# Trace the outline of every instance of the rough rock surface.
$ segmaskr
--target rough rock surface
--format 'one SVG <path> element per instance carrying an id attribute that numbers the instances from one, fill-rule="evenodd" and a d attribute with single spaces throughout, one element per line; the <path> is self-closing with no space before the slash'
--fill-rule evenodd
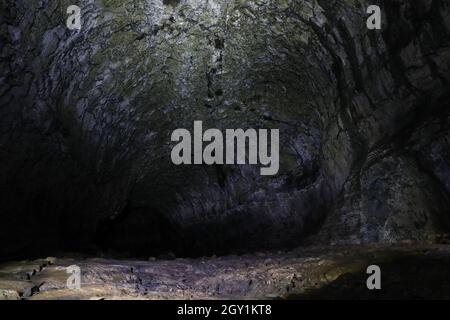
<path id="1" fill-rule="evenodd" d="M 353 243 L 396 242 L 403 239 L 419 239 L 449 230 L 450 154 L 450 15 L 449 0 L 335 0 L 223 0 L 137 1 L 91 0 L 78 1 L 82 9 L 82 30 L 72 32 L 65 27 L 66 9 L 72 1 L 6 1 L 0 3 L 0 257 L 12 257 L 19 252 L 37 254 L 42 248 L 86 250 L 93 241 L 100 247 L 150 255 L 172 250 L 178 255 L 196 255 L 295 246 L 305 239 L 317 243 Z M 176 128 L 191 128 L 194 120 L 203 120 L 205 126 L 219 128 L 280 128 L 281 137 L 281 172 L 275 177 L 261 178 L 257 167 L 234 167 L 172 166 L 170 159 L 170 132 Z M 379 3 L 383 10 L 383 31 L 366 29 L 366 7 Z"/>
<path id="2" fill-rule="evenodd" d="M 113 300 L 122 299 L 323 299 L 413 299 L 429 298 L 450 299 L 450 271 L 448 267 L 450 260 L 450 247 L 446 245 L 402 245 L 389 247 L 377 246 L 362 246 L 301 248 L 290 252 L 271 253 L 267 252 L 250 255 L 189 259 L 134 261 L 103 259 L 67 258 L 54 258 L 28 262 L 12 262 L 0 265 L 0 299 L 99 299 Z M 366 286 L 367 275 L 366 270 L 368 266 L 376 263 L 382 270 L 382 291 L 369 291 Z M 78 265 L 81 270 L 81 286 L 79 290 L 68 289 L 66 285 L 68 275 L 66 271 L 69 265 Z"/>

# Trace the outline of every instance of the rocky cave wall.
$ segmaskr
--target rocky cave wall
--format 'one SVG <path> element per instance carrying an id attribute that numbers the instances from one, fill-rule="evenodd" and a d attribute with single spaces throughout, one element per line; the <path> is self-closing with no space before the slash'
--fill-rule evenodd
<path id="1" fill-rule="evenodd" d="M 79 32 L 66 29 L 66 9 L 73 1 L 6 1 L 1 2 L 0 46 L 0 258 L 60 249 L 86 251 L 111 248 L 134 255 L 152 255 L 171 250 L 181 256 L 293 247 L 300 244 L 394 242 L 404 239 L 424 240 L 431 235 L 448 231 L 450 224 L 450 125 L 450 2 L 445 0 L 328 1 L 324 0 L 152 0 L 142 1 L 86 0 L 76 3 L 82 8 L 82 27 Z M 170 159 L 170 133 L 177 128 L 192 128 L 193 120 L 202 120 L 207 128 L 280 128 L 280 173 L 273 177 L 261 177 L 256 166 L 174 166 Z M 366 29 L 366 9 L 371 3 L 382 6 L 383 30 Z"/>

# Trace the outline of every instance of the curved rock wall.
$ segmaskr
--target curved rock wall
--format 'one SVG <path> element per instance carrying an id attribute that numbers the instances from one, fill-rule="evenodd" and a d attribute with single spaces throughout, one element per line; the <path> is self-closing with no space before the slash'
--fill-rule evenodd
<path id="1" fill-rule="evenodd" d="M 82 30 L 72 32 L 64 26 L 70 1 L 8 1 L 1 3 L 0 151 L 0 239 L 3 255 L 53 249 L 89 250 L 89 245 L 151 255 L 170 250 L 181 255 L 191 255 L 295 246 L 301 243 L 353 243 L 420 239 L 449 230 L 449 102 L 450 31 L 449 0 L 330 1 L 322 0 L 210 0 L 82 1 Z M 170 160 L 170 133 L 177 128 L 192 128 L 193 120 L 202 120 L 206 128 L 280 128 L 280 173 L 274 177 L 261 177 L 256 166 L 173 166 Z M 383 9 L 383 29 L 379 31 L 366 29 L 366 7 L 378 3 Z"/>

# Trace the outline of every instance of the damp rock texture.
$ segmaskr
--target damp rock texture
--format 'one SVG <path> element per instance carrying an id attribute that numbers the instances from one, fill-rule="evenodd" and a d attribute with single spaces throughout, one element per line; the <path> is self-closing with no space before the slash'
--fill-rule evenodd
<path id="1" fill-rule="evenodd" d="M 0 3 L 0 257 L 54 250 L 94 251 L 100 248 L 150 256 L 170 251 L 179 256 L 248 251 L 264 248 L 293 247 L 301 243 L 348 244 L 420 240 L 449 230 L 450 178 L 450 4 L 448 0 L 336 0 L 148 0 L 144 1 L 80 0 L 82 29 L 74 32 L 66 27 L 68 0 L 6 1 Z M 256 166 L 174 166 L 170 160 L 171 132 L 177 128 L 192 128 L 194 120 L 202 120 L 205 128 L 280 128 L 280 174 L 262 178 Z M 382 30 L 368 30 L 366 8 L 373 3 L 382 8 Z"/>

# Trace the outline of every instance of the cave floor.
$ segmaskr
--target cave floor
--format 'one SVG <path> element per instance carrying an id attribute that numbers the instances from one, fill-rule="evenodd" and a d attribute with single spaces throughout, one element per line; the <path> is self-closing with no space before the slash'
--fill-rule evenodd
<path id="1" fill-rule="evenodd" d="M 8 262 L 0 264 L 0 299 L 203 299 L 424 299 L 429 298 L 450 299 L 450 245 L 438 244 L 405 244 L 392 246 L 376 246 L 314 247 L 300 248 L 287 252 L 273 252 L 191 259 L 158 260 L 152 258 L 146 261 L 118 260 L 100 258 L 49 258 L 31 261 Z M 369 291 L 366 286 L 367 267 L 374 264 L 381 267 L 382 290 Z M 70 275 L 66 273 L 67 267 L 76 264 L 81 270 L 81 288 L 77 290 L 67 289 L 66 282 Z"/>

